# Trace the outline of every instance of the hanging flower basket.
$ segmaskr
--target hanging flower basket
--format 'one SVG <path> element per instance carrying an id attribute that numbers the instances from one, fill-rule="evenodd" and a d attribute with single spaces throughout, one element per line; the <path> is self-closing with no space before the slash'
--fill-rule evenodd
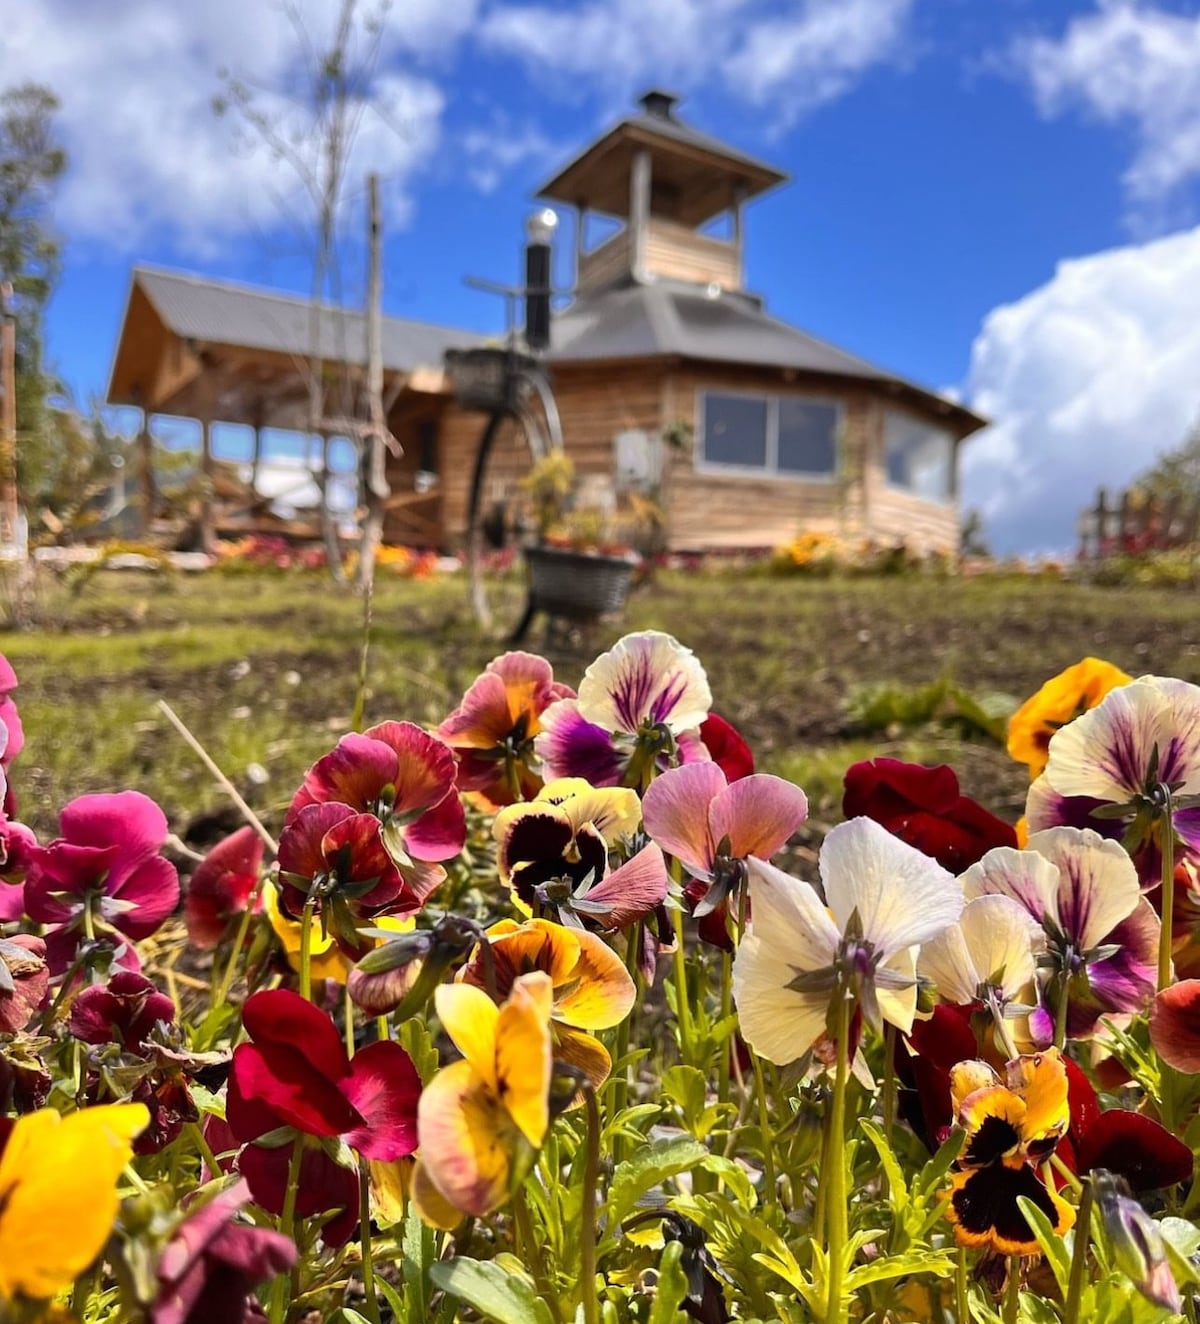
<path id="1" fill-rule="evenodd" d="M 529 570 L 531 606 L 552 615 L 579 620 L 587 620 L 623 610 L 637 563 L 636 557 L 595 554 L 564 548 L 535 546 L 524 549 Z"/>
<path id="2" fill-rule="evenodd" d="M 445 355 L 445 365 L 450 376 L 457 403 L 464 408 L 490 412 L 515 410 L 520 384 L 520 370 L 529 366 L 532 360 L 507 348 L 483 347 L 467 350 L 448 350 Z"/>

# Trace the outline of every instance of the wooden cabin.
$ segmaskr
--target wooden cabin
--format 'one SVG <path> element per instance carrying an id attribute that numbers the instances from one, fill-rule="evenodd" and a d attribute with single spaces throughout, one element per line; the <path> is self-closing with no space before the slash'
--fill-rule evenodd
<path id="1" fill-rule="evenodd" d="M 957 549 L 959 447 L 985 420 L 953 401 L 907 382 L 768 314 L 762 297 L 743 288 L 745 211 L 751 201 L 784 182 L 785 175 L 690 127 L 676 113 L 676 98 L 656 90 L 543 185 L 536 197 L 574 212 L 573 295 L 554 316 L 547 360 L 567 450 L 590 491 L 656 491 L 669 514 L 669 545 L 678 550 L 757 549 L 781 545 L 805 529 L 887 543 L 904 540 L 921 552 Z M 146 410 L 280 427 L 304 426 L 304 363 L 317 317 L 323 361 L 342 369 L 352 398 L 363 379 L 365 332 L 362 315 L 242 287 L 136 268 L 108 398 Z M 445 351 L 481 343 L 467 333 L 387 317 L 384 324 L 385 402 L 389 426 L 404 452 L 389 461 L 390 503 L 386 539 L 453 548 L 465 534 L 472 464 L 486 418 L 457 404 L 442 364 Z M 488 468 L 483 506 L 495 509 L 515 500 L 531 456 L 516 425 L 506 425 Z M 594 216 L 610 233 L 589 247 Z M 321 430 L 337 432 L 339 410 L 332 409 Z M 365 418 L 347 397 L 340 412 Z"/>

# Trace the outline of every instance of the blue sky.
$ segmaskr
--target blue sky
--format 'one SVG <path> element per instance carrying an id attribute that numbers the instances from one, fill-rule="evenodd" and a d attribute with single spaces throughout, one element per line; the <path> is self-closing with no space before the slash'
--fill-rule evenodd
<path id="1" fill-rule="evenodd" d="M 1003 550 L 1069 546 L 1075 515 L 1101 482 L 1119 486 L 1185 433 L 1200 404 L 1200 9 L 1195 5 L 1113 0 L 588 0 L 397 0 L 384 15 L 381 53 L 353 160 L 344 266 L 347 297 L 361 298 L 360 183 L 367 168 L 383 172 L 387 228 L 385 306 L 390 313 L 487 330 L 497 327 L 498 307 L 461 283 L 467 272 L 505 280 L 516 275 L 522 222 L 536 185 L 656 83 L 682 94 L 682 117 L 789 172 L 793 180 L 748 209 L 747 280 L 775 313 L 911 379 L 958 394 L 996 420 L 968 449 L 966 501 L 984 507 L 994 542 Z M 48 321 L 51 360 L 82 401 L 103 391 L 133 262 L 146 261 L 303 291 L 308 279 L 293 221 L 306 213 L 284 165 L 238 141 L 233 124 L 209 109 L 222 66 L 247 76 L 286 123 L 298 115 L 293 34 L 275 0 L 212 0 L 204 6 L 163 5 L 157 0 L 49 0 L 20 8 L 0 48 L 63 97 L 62 133 L 72 161 L 58 206 L 66 269 Z M 329 31 L 336 0 L 297 0 L 313 34 Z"/>

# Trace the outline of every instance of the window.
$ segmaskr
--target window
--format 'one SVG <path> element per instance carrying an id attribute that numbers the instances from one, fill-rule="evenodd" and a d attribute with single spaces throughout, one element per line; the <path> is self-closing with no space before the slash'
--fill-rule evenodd
<path id="1" fill-rule="evenodd" d="M 792 396 L 766 396 L 704 392 L 700 401 L 701 433 L 698 457 L 703 466 L 724 467 L 801 477 L 832 477 L 836 471 L 841 407 L 835 403 Z"/>
<path id="2" fill-rule="evenodd" d="M 927 500 L 949 502 L 954 498 L 954 473 L 955 443 L 952 434 L 941 428 L 904 413 L 888 410 L 885 420 L 886 469 L 889 482 Z"/>

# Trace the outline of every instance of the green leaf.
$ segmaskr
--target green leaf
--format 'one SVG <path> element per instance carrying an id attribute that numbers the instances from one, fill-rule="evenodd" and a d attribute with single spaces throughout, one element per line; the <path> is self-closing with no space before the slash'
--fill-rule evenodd
<path id="1" fill-rule="evenodd" d="M 648 1318 L 648 1324 L 675 1324 L 680 1317 L 680 1308 L 687 1297 L 688 1287 L 687 1277 L 681 1263 L 683 1247 L 679 1241 L 667 1241 L 658 1265 L 658 1274 L 653 1303 Z"/>
<path id="2" fill-rule="evenodd" d="M 633 1212 L 640 1197 L 674 1176 L 700 1165 L 707 1156 L 707 1150 L 690 1137 L 677 1137 L 658 1140 L 642 1148 L 615 1169 L 609 1192 L 608 1206 L 610 1225 L 618 1225 Z"/>
<path id="3" fill-rule="evenodd" d="M 897 1214 L 902 1214 L 909 1202 L 909 1191 L 900 1165 L 884 1134 L 883 1128 L 866 1119 L 861 1119 L 859 1125 L 875 1149 L 886 1176 L 889 1194 L 889 1204 Z"/>
<path id="4" fill-rule="evenodd" d="M 439 1056 L 427 1024 L 423 1017 L 414 1016 L 399 1026 L 396 1032 L 396 1040 L 409 1055 L 423 1084 L 427 1084 L 440 1067 Z"/>
<path id="5" fill-rule="evenodd" d="M 695 1121 L 703 1111 L 707 1100 L 707 1081 L 705 1075 L 697 1068 L 685 1065 L 675 1065 L 663 1073 L 661 1079 L 662 1090 L 665 1096 L 679 1108 L 688 1123 Z"/>
<path id="6" fill-rule="evenodd" d="M 930 1273 L 942 1278 L 952 1277 L 956 1268 L 956 1257 L 948 1251 L 911 1251 L 903 1254 L 881 1257 L 852 1271 L 845 1279 L 847 1290 L 855 1291 L 870 1284 L 923 1273 Z"/>
<path id="7" fill-rule="evenodd" d="M 430 1276 L 436 1286 L 455 1298 L 464 1302 L 496 1324 L 554 1324 L 550 1310 L 525 1279 L 507 1272 L 494 1262 L 457 1258 L 431 1265 Z"/>

